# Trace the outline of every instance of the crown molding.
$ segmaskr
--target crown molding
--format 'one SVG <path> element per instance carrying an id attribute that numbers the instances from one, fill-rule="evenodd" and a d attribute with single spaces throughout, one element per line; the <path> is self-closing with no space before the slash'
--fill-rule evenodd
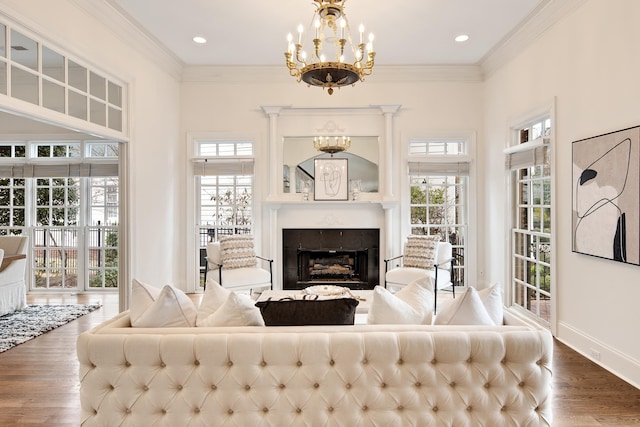
<path id="1" fill-rule="evenodd" d="M 183 66 L 183 62 L 155 38 L 148 33 L 137 26 L 135 20 L 123 10 L 112 0 L 70 0 L 77 8 L 92 16 L 104 24 L 104 26 L 126 45 L 130 46 L 178 80 L 180 80 Z"/>
<path id="2" fill-rule="evenodd" d="M 587 2 L 587 0 L 545 0 L 535 9 L 531 13 L 522 26 L 513 30 L 484 57 L 478 62 L 483 72 L 485 77 L 489 77 L 499 69 L 514 58 L 558 22 L 572 13 L 581 6 Z"/>
<path id="3" fill-rule="evenodd" d="M 407 82 L 452 81 L 483 81 L 483 74 L 479 65 L 440 65 L 394 66 L 376 65 L 372 75 L 367 77 L 365 82 L 392 82 L 396 83 Z M 182 74 L 182 82 L 236 83 L 256 81 L 279 83 L 294 81 L 294 77 L 289 75 L 284 64 L 280 66 L 184 66 Z"/>

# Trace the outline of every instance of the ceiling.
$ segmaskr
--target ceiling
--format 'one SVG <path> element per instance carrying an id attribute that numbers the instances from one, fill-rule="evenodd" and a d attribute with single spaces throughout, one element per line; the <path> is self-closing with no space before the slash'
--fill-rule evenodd
<path id="1" fill-rule="evenodd" d="M 179 0 L 106 0 L 114 7 L 186 65 L 284 65 L 284 53 L 287 47 L 286 37 L 288 33 L 295 33 L 298 24 L 302 23 L 306 31 L 310 25 L 315 9 L 313 0 Z M 534 10 L 550 0 L 344 0 L 344 9 L 352 29 L 352 37 L 357 37 L 357 27 L 363 22 L 366 33 L 373 32 L 375 36 L 376 65 L 447 65 L 478 64 L 507 36 L 525 22 Z M 463 44 L 453 41 L 458 34 L 467 34 L 471 38 Z M 196 35 L 205 37 L 208 41 L 205 45 L 197 45 L 191 40 Z"/>

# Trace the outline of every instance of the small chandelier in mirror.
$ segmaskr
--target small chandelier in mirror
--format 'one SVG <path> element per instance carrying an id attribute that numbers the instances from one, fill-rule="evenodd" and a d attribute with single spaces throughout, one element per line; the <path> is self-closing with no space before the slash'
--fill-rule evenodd
<path id="1" fill-rule="evenodd" d="M 318 136 L 314 138 L 314 148 L 319 151 L 331 154 L 331 158 L 336 153 L 345 151 L 349 149 L 351 144 L 350 138 L 346 136 Z"/>
<path id="2" fill-rule="evenodd" d="M 313 18 L 313 27 L 309 32 L 313 34 L 311 54 L 309 56 L 304 49 L 303 40 L 304 27 L 300 24 L 298 28 L 297 40 L 295 44 L 291 32 L 288 36 L 288 48 L 285 54 L 287 66 L 291 76 L 296 77 L 298 82 L 303 81 L 312 86 L 327 88 L 330 95 L 334 92 L 332 88 L 353 85 L 359 81 L 364 81 L 364 77 L 371 74 L 374 67 L 373 34 L 369 34 L 368 43 L 364 42 L 364 27 L 361 23 L 359 30 L 359 42 L 356 46 L 351 39 L 349 23 L 343 8 L 346 0 L 313 0 L 316 4 L 316 11 Z"/>

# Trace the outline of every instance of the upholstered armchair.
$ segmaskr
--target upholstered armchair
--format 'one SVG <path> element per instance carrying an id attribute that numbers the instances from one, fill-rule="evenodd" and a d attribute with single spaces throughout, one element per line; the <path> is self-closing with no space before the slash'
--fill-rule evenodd
<path id="1" fill-rule="evenodd" d="M 434 296 L 434 314 L 437 307 L 437 291 L 450 287 L 455 299 L 455 287 L 452 281 L 452 273 L 454 260 L 451 242 L 435 242 L 433 258 L 419 256 L 414 252 L 412 258 L 421 258 L 420 262 L 414 263 L 407 262 L 409 248 L 405 245 L 405 253 L 391 258 L 385 259 L 385 287 L 397 290 L 419 279 L 430 278 L 433 285 Z M 410 245 L 411 237 L 406 244 Z"/>
<path id="2" fill-rule="evenodd" d="M 27 261 L 26 258 L 28 247 L 28 240 L 27 236 L 0 236 L 0 316 L 26 307 L 26 286 L 25 277 Z"/>
<path id="3" fill-rule="evenodd" d="M 266 288 L 273 289 L 272 270 L 273 260 L 256 255 L 253 246 L 253 237 L 249 235 L 223 236 L 219 242 L 212 242 L 207 245 L 207 267 L 205 273 L 205 288 L 210 281 L 215 281 L 222 286 L 231 290 L 240 291 Z"/>

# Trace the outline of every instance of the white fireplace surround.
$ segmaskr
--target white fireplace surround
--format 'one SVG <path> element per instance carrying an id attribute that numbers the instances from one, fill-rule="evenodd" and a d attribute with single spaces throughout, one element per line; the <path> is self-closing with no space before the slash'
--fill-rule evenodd
<path id="1" fill-rule="evenodd" d="M 393 171 L 394 146 L 393 117 L 401 108 L 397 105 L 355 108 L 298 108 L 278 106 L 263 106 L 262 109 L 269 118 L 269 171 L 268 194 L 263 204 L 262 247 L 269 252 L 274 260 L 274 289 L 282 289 L 282 228 L 380 228 L 380 260 L 396 249 L 390 235 L 400 235 L 399 221 L 392 221 L 399 205 L 397 198 L 398 189 L 393 187 L 392 177 L 397 175 L 397 171 Z M 357 200 L 339 201 L 313 201 L 313 193 L 306 202 L 301 193 L 284 193 L 282 188 L 283 148 L 284 138 L 290 136 L 309 136 L 310 145 L 317 130 L 327 128 L 328 124 L 337 127 L 350 136 L 374 136 L 378 138 L 379 180 L 379 191 L 375 193 L 362 193 Z M 381 271 L 380 284 L 384 280 Z"/>

